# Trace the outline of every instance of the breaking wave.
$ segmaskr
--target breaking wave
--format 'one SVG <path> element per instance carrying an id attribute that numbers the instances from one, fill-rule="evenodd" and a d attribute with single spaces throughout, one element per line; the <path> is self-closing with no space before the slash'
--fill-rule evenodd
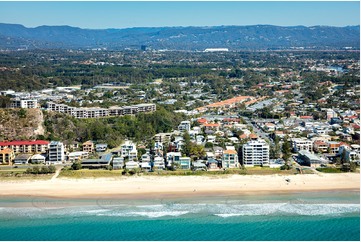
<path id="1" fill-rule="evenodd" d="M 60 208 L 53 208 L 23 207 L 18 208 L 4 207 L 0 207 L 0 217 L 6 215 L 20 217 L 31 217 L 35 218 L 45 216 L 55 217 L 60 216 L 70 216 L 74 217 L 89 216 L 97 216 L 140 217 L 154 218 L 167 217 L 177 217 L 191 214 L 199 216 L 216 216 L 224 218 L 239 216 L 254 216 L 277 215 L 290 215 L 313 216 L 336 216 L 354 213 L 360 213 L 360 204 L 312 204 L 290 203 L 269 203 L 247 204 L 242 204 L 234 203 L 212 204 L 202 204 L 171 203 L 135 206 L 111 206 L 107 207 L 91 206 L 71 206 Z"/>

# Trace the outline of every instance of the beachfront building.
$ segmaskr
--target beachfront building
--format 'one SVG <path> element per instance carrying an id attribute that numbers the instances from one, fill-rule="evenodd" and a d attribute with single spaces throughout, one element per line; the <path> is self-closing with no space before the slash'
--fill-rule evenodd
<path id="1" fill-rule="evenodd" d="M 73 162 L 88 158 L 89 154 L 88 152 L 84 151 L 78 151 L 76 152 L 72 152 L 68 154 L 68 161 Z"/>
<path id="2" fill-rule="evenodd" d="M 181 156 L 181 152 L 169 152 L 166 154 L 167 158 L 167 165 L 168 167 L 172 166 L 173 163 L 179 163 L 179 161 Z"/>
<path id="3" fill-rule="evenodd" d="M 292 147 L 295 152 L 302 151 L 300 150 L 305 150 L 311 152 L 312 152 L 313 146 L 312 141 L 308 139 L 304 138 L 293 138 L 291 139 L 292 145 Z"/>
<path id="4" fill-rule="evenodd" d="M 176 160 L 175 163 L 178 163 L 178 164 L 180 168 L 181 169 L 185 169 L 183 170 L 190 169 L 191 167 L 191 158 L 189 157 L 180 157 L 178 162 Z"/>
<path id="5" fill-rule="evenodd" d="M 113 160 L 113 169 L 116 170 L 123 169 L 124 165 L 124 158 L 122 157 L 114 157 Z"/>
<path id="6" fill-rule="evenodd" d="M 17 165 L 24 164 L 28 164 L 32 156 L 31 154 L 20 154 L 16 156 L 13 162 L 15 162 L 13 163 Z"/>
<path id="7" fill-rule="evenodd" d="M 37 154 L 33 155 L 30 159 L 30 162 L 33 164 L 45 164 L 45 158 L 44 156 L 39 154 Z"/>
<path id="8" fill-rule="evenodd" d="M 15 153 L 14 152 L 11 148 L 6 148 L 2 150 L 0 150 L 0 161 L 2 165 L 6 164 L 7 165 L 11 165 L 11 164 L 13 161 L 15 157 Z"/>
<path id="9" fill-rule="evenodd" d="M 56 141 L 51 141 L 49 145 L 48 152 L 48 163 L 51 164 L 60 164 L 65 160 L 64 151 L 64 146 L 62 142 Z"/>
<path id="10" fill-rule="evenodd" d="M 136 169 L 140 167 L 138 162 L 131 160 L 125 163 L 125 168 L 128 169 Z"/>
<path id="11" fill-rule="evenodd" d="M 159 157 L 154 157 L 153 168 L 153 170 L 164 170 L 165 168 L 165 164 L 164 159 L 165 158 L 161 157 L 157 156 Z"/>
<path id="12" fill-rule="evenodd" d="M 110 164 L 112 160 L 113 156 L 111 153 L 109 153 L 102 155 L 100 158 L 96 159 L 84 159 L 81 163 L 82 168 L 87 168 L 91 169 L 100 168 L 106 168 L 111 165 Z"/>
<path id="13" fill-rule="evenodd" d="M 236 151 L 233 149 L 228 149 L 224 151 L 223 150 L 222 161 L 222 168 L 237 168 L 239 167 L 238 156 L 237 151 Z"/>
<path id="14" fill-rule="evenodd" d="M 326 162 L 314 154 L 313 154 L 306 150 L 303 150 L 299 151 L 299 155 L 298 156 L 300 161 L 301 159 L 301 164 L 303 165 L 315 167 L 319 167 L 321 164 L 325 164 Z"/>
<path id="15" fill-rule="evenodd" d="M 136 145 L 132 142 L 127 140 L 124 144 L 121 145 L 121 156 L 124 158 L 128 158 L 129 161 L 137 160 L 137 152 Z"/>
<path id="16" fill-rule="evenodd" d="M 256 139 L 258 140 L 251 140 L 244 144 L 242 148 L 242 156 L 243 164 L 246 166 L 252 166 L 256 165 L 269 166 L 269 146 L 265 140 L 261 139 Z"/>
<path id="17" fill-rule="evenodd" d="M 339 142 L 333 141 L 329 141 L 328 144 L 330 153 L 333 154 L 337 154 L 339 151 L 339 147 L 340 149 L 341 143 Z"/>
<path id="18" fill-rule="evenodd" d="M 40 140 L 35 140 L 33 141 L 10 141 L 0 142 L 0 150 L 3 150 L 7 148 L 13 149 L 14 153 L 33 153 L 31 154 L 40 153 L 44 153 L 47 151 L 49 143 L 48 141 Z"/>

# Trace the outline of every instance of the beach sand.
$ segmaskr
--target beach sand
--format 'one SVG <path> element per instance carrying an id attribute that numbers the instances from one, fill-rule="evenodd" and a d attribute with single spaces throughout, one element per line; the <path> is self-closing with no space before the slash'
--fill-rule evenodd
<path id="1" fill-rule="evenodd" d="M 144 197 L 158 195 L 166 196 L 179 195 L 205 195 L 209 194 L 216 195 L 235 195 L 247 193 L 274 193 L 311 191 L 354 190 L 360 190 L 360 173 L 341 173 L 339 174 L 328 174 L 292 175 L 288 176 L 282 175 L 231 175 L 214 177 L 210 176 L 171 176 L 167 177 L 153 176 L 141 176 L 112 178 L 80 179 L 71 179 L 59 178 L 51 180 L 5 181 L 1 181 L 0 192 L 0 196 L 32 196 L 65 197 L 123 196 L 137 196 Z"/>

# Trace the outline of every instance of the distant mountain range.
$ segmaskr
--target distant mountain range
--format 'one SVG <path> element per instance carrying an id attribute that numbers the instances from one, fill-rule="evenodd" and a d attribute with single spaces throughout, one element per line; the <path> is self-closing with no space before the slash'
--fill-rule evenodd
<path id="1" fill-rule="evenodd" d="M 335 27 L 325 26 L 317 26 L 309 27 L 301 26 L 285 27 L 268 25 L 236 26 L 194 27 L 161 27 L 114 29 L 93 30 L 67 26 L 42 26 L 34 28 L 27 28 L 18 24 L 0 24 L 0 49 L 34 49 L 79 48 L 83 49 L 96 48 L 104 48 L 118 50 L 127 48 L 140 49 L 141 44 L 153 49 L 184 50 L 203 50 L 207 48 L 228 48 L 232 50 L 288 49 L 293 48 L 318 49 L 339 49 L 346 48 L 359 49 L 360 45 L 360 26 Z"/>

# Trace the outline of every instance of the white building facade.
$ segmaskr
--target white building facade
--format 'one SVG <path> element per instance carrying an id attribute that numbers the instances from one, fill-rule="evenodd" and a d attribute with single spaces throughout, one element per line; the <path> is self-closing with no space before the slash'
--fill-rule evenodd
<path id="1" fill-rule="evenodd" d="M 242 149 L 242 153 L 243 163 L 246 166 L 251 166 L 258 165 L 269 166 L 269 145 L 263 139 L 260 139 L 256 140 L 252 140 L 243 145 Z"/>
<path id="2" fill-rule="evenodd" d="M 48 160 L 49 164 L 61 164 L 64 160 L 65 159 L 64 152 L 64 146 L 62 142 L 56 141 L 52 141 L 49 143 L 48 154 Z"/>

